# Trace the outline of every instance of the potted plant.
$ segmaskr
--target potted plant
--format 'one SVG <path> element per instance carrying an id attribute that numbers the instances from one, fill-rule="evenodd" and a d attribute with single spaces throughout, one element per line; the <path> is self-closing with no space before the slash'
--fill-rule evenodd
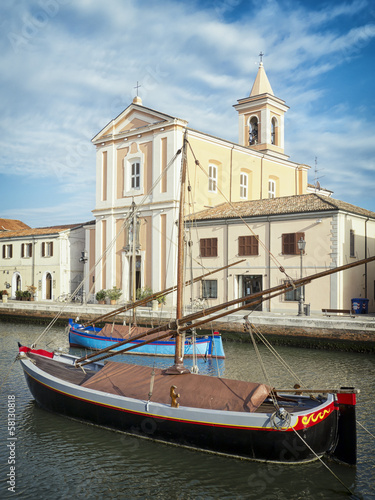
<path id="1" fill-rule="evenodd" d="M 118 299 L 121 297 L 122 293 L 121 289 L 116 288 L 116 286 L 115 285 L 112 289 L 106 290 L 106 295 L 110 300 L 111 305 L 115 305 Z"/>
<path id="2" fill-rule="evenodd" d="M 28 290 L 22 292 L 22 300 L 24 301 L 28 301 L 30 300 L 31 294 Z"/>
<path id="3" fill-rule="evenodd" d="M 153 294 L 153 292 L 151 288 L 147 286 L 146 286 L 142 288 L 138 288 L 136 292 L 136 299 L 139 300 L 145 299 Z M 152 305 L 150 301 L 147 305 L 150 306 Z"/>
<path id="4" fill-rule="evenodd" d="M 15 292 L 16 300 L 21 300 L 23 295 L 23 292 L 20 290 L 18 290 Z"/>
<path id="5" fill-rule="evenodd" d="M 27 289 L 30 294 L 30 298 L 29 299 L 30 301 L 34 301 L 35 294 L 37 289 L 37 287 L 33 285 L 29 285 L 31 286 L 27 286 Z"/>
<path id="6" fill-rule="evenodd" d="M 2 301 L 3 303 L 7 303 L 8 295 L 8 294 L 7 290 L 3 290 L 2 293 Z"/>
<path id="7" fill-rule="evenodd" d="M 166 297 L 165 295 L 161 295 L 157 297 L 156 300 L 158 303 L 160 307 L 161 305 L 166 303 Z"/>
<path id="8" fill-rule="evenodd" d="M 96 293 L 96 300 L 97 300 L 99 304 L 105 304 L 105 300 L 107 296 L 107 294 L 106 290 L 102 289 Z"/>

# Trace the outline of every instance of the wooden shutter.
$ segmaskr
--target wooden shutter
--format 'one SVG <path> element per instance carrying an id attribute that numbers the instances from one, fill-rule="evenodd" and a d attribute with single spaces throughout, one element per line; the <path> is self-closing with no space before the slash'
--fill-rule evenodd
<path id="1" fill-rule="evenodd" d="M 301 236 L 304 240 L 305 234 L 306 233 L 301 232 L 299 233 L 288 233 L 282 234 L 282 253 L 286 255 L 299 255 L 300 253 L 299 249 L 298 248 L 298 242 L 301 238 Z"/>
<path id="2" fill-rule="evenodd" d="M 12 249 L 13 245 L 11 245 L 13 244 L 9 245 L 9 258 L 12 258 Z"/>
<path id="3" fill-rule="evenodd" d="M 45 242 L 43 242 L 42 245 L 42 257 L 45 257 Z"/>
<path id="4" fill-rule="evenodd" d="M 253 235 L 249 236 L 240 236 L 239 239 L 239 248 L 238 252 L 239 256 L 252 256 L 257 255 L 259 254 L 258 245 L 258 237 Z"/>
<path id="5" fill-rule="evenodd" d="M 3 245 L 2 248 L 2 256 L 4 260 L 5 258 L 6 253 L 5 246 L 6 245 Z"/>
<path id="6" fill-rule="evenodd" d="M 203 239 L 200 239 L 200 252 L 202 257 L 216 257 L 218 252 L 217 251 L 217 238 L 207 238 Z"/>
<path id="7" fill-rule="evenodd" d="M 52 258 L 53 254 L 53 242 L 51 242 L 50 245 L 50 255 Z"/>
<path id="8" fill-rule="evenodd" d="M 23 258 L 25 255 L 25 245 L 23 242 L 21 245 L 21 257 Z"/>

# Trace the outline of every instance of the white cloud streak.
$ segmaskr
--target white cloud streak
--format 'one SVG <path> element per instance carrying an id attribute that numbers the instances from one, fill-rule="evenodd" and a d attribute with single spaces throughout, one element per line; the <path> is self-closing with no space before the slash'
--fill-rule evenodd
<path id="1" fill-rule="evenodd" d="M 292 160 L 311 164 L 316 154 L 326 170 L 324 186 L 336 191 L 335 196 L 345 199 L 357 192 L 359 201 L 364 184 L 374 187 L 373 160 L 375 154 L 373 121 L 363 102 L 361 114 L 353 121 L 357 80 L 337 81 L 333 76 L 340 71 L 350 72 L 350 65 L 375 44 L 375 14 L 368 1 L 344 2 L 339 5 L 316 2 L 315 9 L 307 8 L 305 3 L 270 0 L 262 4 L 232 0 L 202 4 L 169 0 L 160 5 L 150 1 L 100 2 L 89 0 L 22 0 L 17 3 L 3 2 L 0 7 L 3 34 L 0 40 L 0 64 L 4 70 L 0 78 L 0 88 L 2 95 L 0 129 L 2 139 L 0 174 L 12 172 L 17 186 L 17 176 L 27 176 L 31 179 L 49 179 L 58 186 L 57 211 L 48 209 L 52 218 L 69 201 L 75 200 L 84 193 L 91 193 L 76 208 L 75 214 L 89 214 L 94 207 L 95 183 L 95 152 L 90 140 L 102 127 L 130 104 L 135 92 L 134 87 L 137 81 L 141 82 L 140 94 L 145 105 L 188 120 L 190 127 L 237 142 L 237 116 L 231 105 L 249 93 L 256 73 L 259 50 L 265 51 L 265 67 L 276 95 L 286 100 L 291 108 L 287 115 L 286 150 Z M 342 106 L 335 100 L 335 84 L 348 91 Z M 37 226 L 42 209 L 36 206 L 32 222 Z M 352 176 L 352 165 L 358 165 L 357 176 Z M 337 169 L 342 175 L 338 182 Z"/>

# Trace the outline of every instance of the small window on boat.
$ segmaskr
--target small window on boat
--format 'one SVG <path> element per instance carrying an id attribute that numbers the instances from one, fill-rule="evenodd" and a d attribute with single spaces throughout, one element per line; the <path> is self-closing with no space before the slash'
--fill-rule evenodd
<path id="1" fill-rule="evenodd" d="M 217 252 L 217 238 L 203 238 L 205 239 L 200 239 L 200 251 L 201 257 L 217 257 L 218 253 Z"/>
<path id="2" fill-rule="evenodd" d="M 202 298 L 206 299 L 211 298 L 217 298 L 217 280 L 203 280 L 202 283 Z"/>

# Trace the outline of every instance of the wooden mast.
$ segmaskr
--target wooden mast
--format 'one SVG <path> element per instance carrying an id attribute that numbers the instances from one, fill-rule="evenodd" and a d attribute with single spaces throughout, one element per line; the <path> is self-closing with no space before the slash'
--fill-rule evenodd
<path id="1" fill-rule="evenodd" d="M 177 294 L 176 317 L 177 330 L 175 346 L 175 355 L 174 360 L 175 364 L 166 370 L 166 374 L 179 374 L 190 373 L 189 369 L 183 366 L 183 336 L 179 329 L 179 322 L 183 316 L 183 302 L 184 280 L 184 214 L 185 192 L 185 187 L 187 164 L 186 151 L 187 137 L 187 130 L 185 129 L 182 151 L 182 163 L 181 174 L 180 197 L 179 216 L 178 225 L 178 246 L 177 269 Z"/>

